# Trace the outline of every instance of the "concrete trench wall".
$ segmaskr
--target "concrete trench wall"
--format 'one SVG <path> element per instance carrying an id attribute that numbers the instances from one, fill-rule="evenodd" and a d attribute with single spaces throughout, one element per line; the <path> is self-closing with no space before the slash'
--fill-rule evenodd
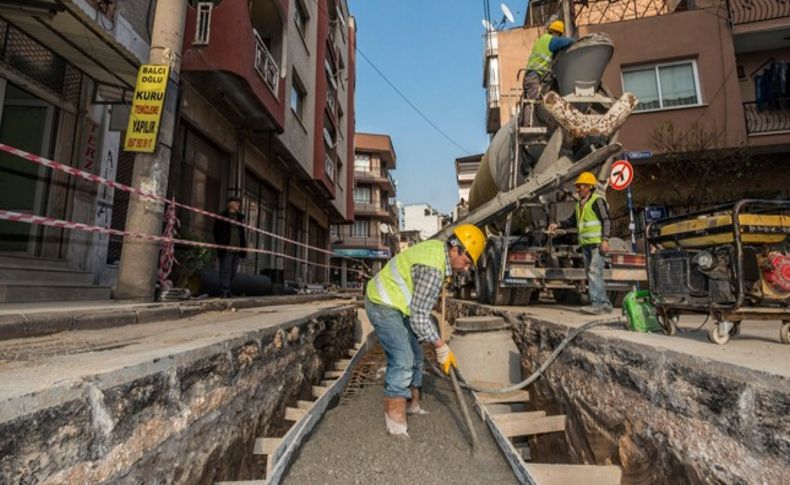
<path id="1" fill-rule="evenodd" d="M 108 378 L 83 383 L 77 397 L 0 424 L 0 483 L 193 483 L 210 484 L 220 480 L 259 479 L 265 475 L 265 457 L 252 455 L 255 438 L 283 435 L 289 427 L 283 418 L 286 406 L 310 396 L 310 385 L 316 383 L 335 360 L 345 357 L 352 344 L 357 310 L 347 308 L 328 312 L 312 319 L 262 329 L 247 339 L 204 348 L 201 356 L 164 366 L 131 379 Z"/>
<path id="2" fill-rule="evenodd" d="M 790 470 L 787 458 L 790 454 L 790 387 L 786 379 L 730 365 L 714 363 L 700 358 L 586 332 L 576 338 L 541 378 L 529 389 L 533 406 L 550 414 L 567 414 L 569 422 L 565 435 L 546 435 L 531 439 L 530 448 L 533 462 L 615 464 L 623 468 L 622 484 L 786 483 Z M 528 375 L 542 363 L 567 334 L 568 328 L 554 323 L 533 320 L 527 315 L 459 301 L 448 301 L 448 313 L 451 323 L 458 316 L 498 314 L 506 318 L 513 326 L 513 336 L 521 352 L 524 375 Z"/>

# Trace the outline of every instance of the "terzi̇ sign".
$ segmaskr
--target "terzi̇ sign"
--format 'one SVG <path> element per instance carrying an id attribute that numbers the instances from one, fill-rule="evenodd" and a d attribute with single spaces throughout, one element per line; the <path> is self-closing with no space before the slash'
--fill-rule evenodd
<path id="1" fill-rule="evenodd" d="M 151 153 L 155 151 L 160 122 L 169 76 L 169 65 L 142 65 L 139 71 L 123 149 L 130 151 Z"/>

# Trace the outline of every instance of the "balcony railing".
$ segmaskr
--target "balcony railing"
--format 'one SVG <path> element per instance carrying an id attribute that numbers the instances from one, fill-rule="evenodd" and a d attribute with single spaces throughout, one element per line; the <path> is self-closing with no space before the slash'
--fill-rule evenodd
<path id="1" fill-rule="evenodd" d="M 265 44 L 256 32 L 255 39 L 256 39 L 255 64 L 255 69 L 267 85 L 276 96 L 278 87 L 279 75 L 279 67 Z"/>
<path id="2" fill-rule="evenodd" d="M 730 18 L 734 25 L 745 24 L 781 18 L 790 16 L 790 3 L 786 0 L 727 0 Z"/>
<path id="3" fill-rule="evenodd" d="M 393 189 L 395 188 L 395 183 L 390 172 L 382 170 L 378 168 L 373 168 L 370 170 L 366 170 L 358 168 L 355 168 L 354 172 L 355 178 L 365 181 L 386 182 L 392 185 Z"/>
<path id="4" fill-rule="evenodd" d="M 790 132 L 790 99 L 782 99 L 769 102 L 749 102 L 743 103 L 747 132 L 748 135 L 753 135 Z"/>
<path id="5" fill-rule="evenodd" d="M 338 106 L 337 92 L 331 89 L 329 89 L 327 93 L 327 106 L 329 110 L 333 117 L 337 117 L 337 104 Z"/>

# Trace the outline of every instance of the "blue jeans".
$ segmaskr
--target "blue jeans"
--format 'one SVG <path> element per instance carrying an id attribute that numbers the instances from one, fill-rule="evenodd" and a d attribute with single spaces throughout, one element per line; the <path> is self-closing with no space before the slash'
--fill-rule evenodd
<path id="1" fill-rule="evenodd" d="M 603 274 L 604 272 L 604 258 L 598 245 L 585 245 L 581 247 L 583 255 L 585 269 L 588 282 L 590 300 L 592 305 L 611 309 L 612 305 L 606 293 Z"/>
<path id="2" fill-rule="evenodd" d="M 378 336 L 387 358 L 387 368 L 385 376 L 385 397 L 396 397 L 411 398 L 411 387 L 418 388 L 422 386 L 424 363 L 423 351 L 410 325 L 410 320 L 398 310 L 372 302 L 366 298 L 365 303 L 366 313 Z"/>

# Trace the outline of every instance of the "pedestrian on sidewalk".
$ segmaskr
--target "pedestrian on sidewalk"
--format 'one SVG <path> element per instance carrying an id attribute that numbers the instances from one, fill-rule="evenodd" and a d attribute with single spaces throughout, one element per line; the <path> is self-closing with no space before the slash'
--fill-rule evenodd
<path id="1" fill-rule="evenodd" d="M 548 234 L 553 235 L 558 228 L 568 229 L 573 227 L 577 227 L 578 242 L 581 248 L 589 289 L 590 304 L 579 309 L 584 313 L 596 315 L 612 312 L 612 305 L 606 293 L 603 275 L 604 269 L 604 257 L 609 251 L 609 240 L 611 229 L 611 223 L 607 204 L 604 198 L 594 192 L 598 182 L 594 174 L 590 172 L 583 172 L 578 178 L 575 184 L 579 200 L 571 217 L 559 224 L 553 223 L 548 226 Z"/>
<path id="2" fill-rule="evenodd" d="M 457 227 L 448 241 L 430 240 L 415 245 L 396 255 L 366 286 L 365 306 L 368 317 L 376 331 L 387 358 L 384 395 L 385 421 L 388 433 L 398 436 L 408 437 L 406 414 L 428 414 L 420 407 L 420 394 L 423 371 L 423 353 L 420 342 L 427 341 L 434 346 L 437 358 L 445 373 L 457 365 L 453 352 L 441 338 L 431 316 L 431 312 L 438 300 L 445 280 L 455 272 L 467 271 L 476 264 L 485 247 L 485 235 L 475 225 L 465 224 Z"/>
<path id="3" fill-rule="evenodd" d="M 219 279 L 222 298 L 230 298 L 232 283 L 235 277 L 239 260 L 246 258 L 246 251 L 238 250 L 217 249 L 217 254 L 219 266 Z M 217 218 L 214 224 L 213 232 L 215 243 L 219 245 L 242 248 L 246 248 L 246 235 L 243 227 Z M 227 209 L 220 214 L 224 217 L 244 223 L 245 217 L 240 211 L 241 199 L 237 197 L 230 197 L 227 202 Z"/>

